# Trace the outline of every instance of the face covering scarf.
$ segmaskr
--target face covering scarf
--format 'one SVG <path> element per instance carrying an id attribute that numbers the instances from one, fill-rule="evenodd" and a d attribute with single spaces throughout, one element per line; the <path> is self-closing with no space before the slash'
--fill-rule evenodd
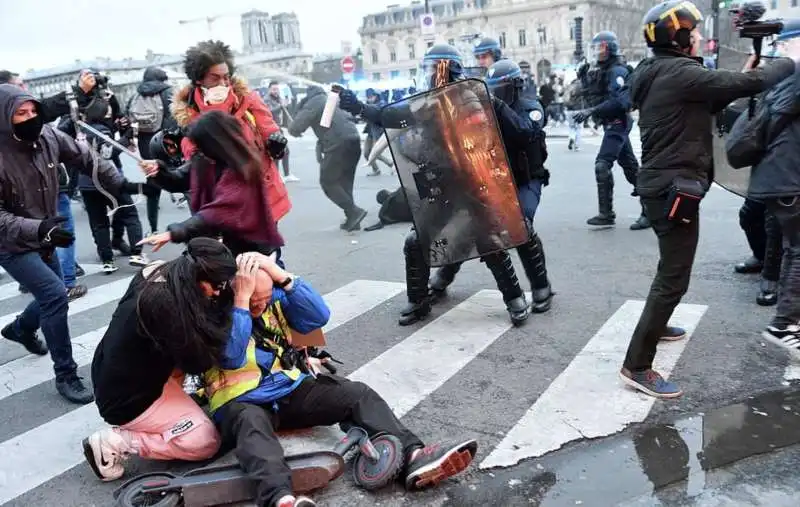
<path id="1" fill-rule="evenodd" d="M 13 129 L 14 137 L 21 141 L 28 142 L 33 142 L 37 141 L 41 133 L 43 126 L 43 122 L 41 116 L 37 116 L 17 124 L 13 125 Z"/>
<path id="2" fill-rule="evenodd" d="M 211 105 L 215 105 L 220 104 L 226 101 L 230 92 L 230 87 L 221 85 L 210 88 L 202 88 L 203 95 L 205 103 Z"/>

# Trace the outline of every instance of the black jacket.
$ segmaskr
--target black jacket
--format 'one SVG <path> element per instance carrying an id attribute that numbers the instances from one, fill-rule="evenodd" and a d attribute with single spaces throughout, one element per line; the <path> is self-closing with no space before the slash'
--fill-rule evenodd
<path id="1" fill-rule="evenodd" d="M 680 176 L 700 181 L 707 190 L 713 178 L 712 143 L 712 116 L 735 99 L 756 94 L 776 84 L 794 72 L 796 66 L 792 60 L 783 58 L 777 59 L 770 66 L 745 73 L 732 71 L 707 69 L 700 58 L 695 58 L 670 51 L 655 50 L 655 56 L 640 62 L 629 82 L 633 107 L 639 110 L 639 125 L 641 130 L 642 162 L 637 185 L 638 194 L 647 197 L 656 197 L 665 194 L 676 177 Z"/>
<path id="2" fill-rule="evenodd" d="M 307 91 L 307 95 L 299 104 L 292 121 L 288 128 L 290 135 L 297 137 L 311 126 L 316 136 L 321 142 L 323 152 L 326 153 L 346 145 L 350 142 L 360 142 L 360 136 L 355 124 L 348 113 L 337 107 L 334 113 L 330 128 L 321 127 L 319 123 L 324 110 L 327 99 L 327 95 L 323 89 L 312 85 Z"/>
<path id="3" fill-rule="evenodd" d="M 772 132 L 765 157 L 752 169 L 748 194 L 751 199 L 791 197 L 800 195 L 800 71 L 795 73 L 766 94 L 765 99 L 771 112 L 769 128 Z M 778 123 L 788 121 L 787 115 L 794 119 L 779 132 L 774 132 Z"/>

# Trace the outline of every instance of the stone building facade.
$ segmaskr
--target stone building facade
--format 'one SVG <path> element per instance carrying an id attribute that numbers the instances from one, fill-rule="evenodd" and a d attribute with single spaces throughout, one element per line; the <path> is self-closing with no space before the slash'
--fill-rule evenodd
<path id="1" fill-rule="evenodd" d="M 521 64 L 528 64 L 540 79 L 554 69 L 574 64 L 577 37 L 576 18 L 582 18 L 583 51 L 586 55 L 593 34 L 602 30 L 616 31 L 627 58 L 632 61 L 640 60 L 646 53 L 642 33 L 641 18 L 654 3 L 650 0 L 429 0 L 430 12 L 434 15 L 436 30 L 436 42 L 448 42 L 459 47 L 467 60 L 471 60 L 471 47 L 477 38 L 484 36 L 497 37 L 504 49 L 504 54 Z M 381 12 L 365 16 L 360 31 L 365 76 L 374 80 L 415 77 L 421 57 L 434 42 L 422 38 L 420 28 L 420 18 L 425 12 L 424 2 L 416 0 L 407 5 L 393 5 Z"/>

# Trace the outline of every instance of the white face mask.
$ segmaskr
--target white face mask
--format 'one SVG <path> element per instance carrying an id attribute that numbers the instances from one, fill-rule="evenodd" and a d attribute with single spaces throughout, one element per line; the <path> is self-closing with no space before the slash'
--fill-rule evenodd
<path id="1" fill-rule="evenodd" d="M 203 92 L 205 102 L 212 105 L 222 103 L 226 100 L 228 96 L 230 91 L 230 87 L 221 85 L 210 88 L 201 88 Z"/>

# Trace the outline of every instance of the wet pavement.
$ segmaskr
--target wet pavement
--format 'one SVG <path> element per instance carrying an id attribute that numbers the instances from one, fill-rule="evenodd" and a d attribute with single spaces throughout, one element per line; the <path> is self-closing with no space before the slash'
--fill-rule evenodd
<path id="1" fill-rule="evenodd" d="M 449 489 L 444 506 L 461 507 L 492 505 L 506 507 L 528 506 L 555 507 L 582 505 L 587 507 L 704 506 L 746 506 L 795 507 L 800 505 L 800 419 L 800 384 L 783 390 L 768 392 L 704 413 L 699 413 L 661 424 L 637 426 L 615 436 L 582 442 L 538 459 L 525 462 L 512 469 L 498 469 L 473 476 L 469 481 Z"/>

